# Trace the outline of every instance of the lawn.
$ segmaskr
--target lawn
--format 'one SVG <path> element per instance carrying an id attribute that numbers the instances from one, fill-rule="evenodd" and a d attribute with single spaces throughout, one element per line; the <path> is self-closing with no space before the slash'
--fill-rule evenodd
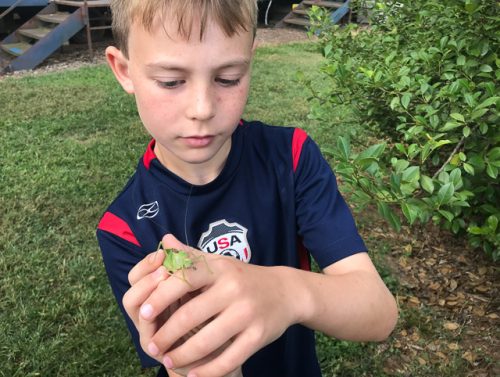
<path id="1" fill-rule="evenodd" d="M 153 376 L 152 371 L 141 371 L 124 324 L 108 285 L 94 233 L 101 214 L 132 173 L 149 140 L 140 123 L 132 98 L 123 93 L 106 66 L 101 65 L 53 73 L 8 78 L 0 81 L 0 206 L 2 214 L 0 224 L 0 376 Z M 295 79 L 296 71 L 300 69 L 324 86 L 317 69 L 323 60 L 313 44 L 303 43 L 260 48 L 257 52 L 253 73 L 253 83 L 245 118 L 262 120 L 268 123 L 303 127 L 322 144 L 346 131 L 345 127 L 326 130 L 308 120 L 307 93 Z M 444 373 L 441 365 L 404 359 L 396 338 L 377 345 L 333 341 L 318 334 L 318 350 L 325 376 L 442 375 L 459 375 L 465 363 L 460 357 L 454 358 Z M 358 219 L 379 269 L 393 291 L 398 292 L 400 287 L 384 260 L 391 247 L 388 241 L 366 230 L 373 226 L 370 215 L 364 212 Z M 397 334 L 412 326 L 420 326 L 430 314 L 405 308 Z M 410 369 L 391 365 L 387 361 L 408 363 Z M 430 329 L 430 337 L 437 336 L 439 324 Z"/>

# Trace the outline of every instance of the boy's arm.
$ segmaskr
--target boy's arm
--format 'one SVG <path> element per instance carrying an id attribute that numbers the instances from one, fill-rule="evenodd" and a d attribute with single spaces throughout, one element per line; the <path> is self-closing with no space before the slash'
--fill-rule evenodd
<path id="1" fill-rule="evenodd" d="M 298 299 L 303 302 L 301 315 L 304 319 L 300 322 L 306 326 L 340 339 L 359 341 L 380 341 L 386 339 L 392 331 L 397 321 L 398 311 L 394 298 L 380 277 L 367 253 L 362 252 L 343 259 L 325 268 L 322 274 L 284 268 L 283 275 L 290 275 L 287 279 L 298 293 Z"/>

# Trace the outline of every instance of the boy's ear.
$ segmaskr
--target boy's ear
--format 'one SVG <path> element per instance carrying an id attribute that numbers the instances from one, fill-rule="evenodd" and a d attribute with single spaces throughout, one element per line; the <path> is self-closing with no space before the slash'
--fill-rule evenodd
<path id="1" fill-rule="evenodd" d="M 113 46 L 106 47 L 105 53 L 108 64 L 113 72 L 116 78 L 126 92 L 130 94 L 134 94 L 134 86 L 129 74 L 129 61 L 123 54 L 119 49 Z"/>

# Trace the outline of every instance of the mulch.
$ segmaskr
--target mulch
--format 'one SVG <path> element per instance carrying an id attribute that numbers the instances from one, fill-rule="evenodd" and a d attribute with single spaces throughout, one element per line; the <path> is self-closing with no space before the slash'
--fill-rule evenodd
<path id="1" fill-rule="evenodd" d="M 468 367 L 463 376 L 491 377 L 500 375 L 500 290 L 499 267 L 481 250 L 472 250 L 465 241 L 431 224 L 418 228 L 404 228 L 398 234 L 383 223 L 378 225 L 366 230 L 373 242 L 384 242 L 390 245 L 390 251 L 385 259 L 398 283 L 397 299 L 404 316 L 392 337 L 391 345 L 398 350 L 399 356 L 388 359 L 385 366 L 388 374 L 406 374 L 411 363 L 416 361 L 422 366 L 431 364 L 445 367 L 455 362 L 457 358 L 462 359 Z"/>

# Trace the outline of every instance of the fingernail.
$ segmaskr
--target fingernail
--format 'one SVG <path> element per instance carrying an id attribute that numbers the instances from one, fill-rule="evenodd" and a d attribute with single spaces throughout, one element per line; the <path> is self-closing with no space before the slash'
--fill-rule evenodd
<path id="1" fill-rule="evenodd" d="M 173 367 L 173 363 L 171 359 L 167 356 L 166 355 L 163 359 L 163 363 L 164 365 L 167 369 L 171 369 Z"/>
<path id="2" fill-rule="evenodd" d="M 197 375 L 195 373 L 191 372 L 189 372 L 187 376 L 188 377 L 197 377 Z"/>
<path id="3" fill-rule="evenodd" d="M 141 307 L 140 312 L 141 316 L 145 319 L 149 319 L 153 314 L 153 308 L 150 304 L 146 304 Z"/>
<path id="4" fill-rule="evenodd" d="M 148 349 L 149 353 L 153 356 L 155 356 L 159 354 L 159 350 L 157 346 L 152 342 L 150 344 L 149 342 Z"/>

